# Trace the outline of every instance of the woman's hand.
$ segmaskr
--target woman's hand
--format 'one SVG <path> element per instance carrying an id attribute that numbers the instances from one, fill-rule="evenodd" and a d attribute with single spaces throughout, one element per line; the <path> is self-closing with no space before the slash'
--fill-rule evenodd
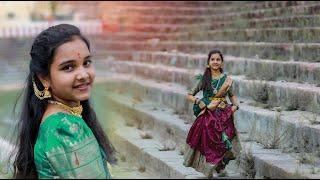
<path id="1" fill-rule="evenodd" d="M 207 105 L 208 109 L 213 110 L 217 108 L 221 101 L 222 100 L 212 100 L 208 106 Z"/>
<path id="2" fill-rule="evenodd" d="M 232 111 L 233 113 L 239 109 L 240 108 L 236 105 L 232 105 Z"/>
<path id="3" fill-rule="evenodd" d="M 206 110 L 205 106 L 206 108 L 206 104 L 202 101 L 200 100 L 199 106 L 201 110 L 201 111 L 198 115 L 197 117 L 203 114 Z"/>
<path id="4" fill-rule="evenodd" d="M 207 105 L 202 101 L 200 100 L 199 105 L 200 109 L 202 109 Z"/>

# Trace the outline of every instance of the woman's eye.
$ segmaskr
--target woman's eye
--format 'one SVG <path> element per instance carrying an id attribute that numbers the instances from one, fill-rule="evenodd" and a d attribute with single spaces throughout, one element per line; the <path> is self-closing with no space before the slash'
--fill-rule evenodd
<path id="1" fill-rule="evenodd" d="M 93 62 L 90 60 L 86 60 L 88 61 L 85 61 L 84 65 L 87 66 L 88 66 Z"/>
<path id="2" fill-rule="evenodd" d="M 62 70 L 68 71 L 68 72 L 73 70 L 73 66 L 72 65 L 68 65 L 64 67 L 63 66 Z"/>

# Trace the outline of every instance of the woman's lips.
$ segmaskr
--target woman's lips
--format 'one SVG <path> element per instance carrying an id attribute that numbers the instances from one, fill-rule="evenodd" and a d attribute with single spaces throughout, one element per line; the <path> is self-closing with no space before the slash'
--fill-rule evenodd
<path id="1" fill-rule="evenodd" d="M 76 89 L 81 90 L 79 91 L 84 91 L 88 90 L 89 86 L 90 88 L 90 83 L 86 83 L 86 84 L 79 85 L 74 87 Z"/>

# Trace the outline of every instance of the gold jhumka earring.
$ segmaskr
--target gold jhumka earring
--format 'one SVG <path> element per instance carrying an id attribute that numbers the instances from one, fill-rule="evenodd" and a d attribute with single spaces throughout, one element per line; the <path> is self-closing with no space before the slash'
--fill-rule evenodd
<path id="1" fill-rule="evenodd" d="M 42 91 L 41 91 L 38 89 L 34 80 L 34 77 L 32 77 L 32 79 L 34 91 L 35 94 L 38 99 L 42 100 L 46 98 L 50 98 L 51 96 L 51 94 L 48 87 L 44 87 L 46 88 Z"/>

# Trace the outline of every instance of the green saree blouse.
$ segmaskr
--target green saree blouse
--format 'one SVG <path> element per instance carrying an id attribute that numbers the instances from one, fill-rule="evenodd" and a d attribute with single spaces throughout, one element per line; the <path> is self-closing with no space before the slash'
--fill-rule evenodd
<path id="1" fill-rule="evenodd" d="M 202 82 L 203 84 L 202 78 L 203 78 L 201 74 L 197 75 L 196 76 L 196 80 L 197 78 L 198 82 L 196 86 L 190 90 L 188 94 L 190 94 L 194 96 L 200 91 L 203 91 L 203 96 L 201 99 L 206 105 L 210 104 L 211 100 L 209 99 L 213 97 L 216 95 L 213 91 L 208 90 L 204 90 L 202 87 Z M 220 89 L 227 78 L 229 76 L 225 73 L 222 73 L 219 78 L 215 79 L 213 79 L 211 83 L 213 87 L 217 88 L 217 90 L 221 90 Z M 193 107 L 194 115 L 197 116 L 201 111 L 199 105 L 194 104 Z M 225 98 L 228 94 L 229 97 L 231 97 L 234 95 L 232 91 L 232 88 L 230 88 L 223 97 Z"/>
<path id="2" fill-rule="evenodd" d="M 61 112 L 49 115 L 40 125 L 38 136 L 34 149 L 34 160 L 39 178 L 48 178 L 52 179 L 57 178 L 106 178 L 110 179 L 111 177 L 107 165 L 106 156 L 100 147 L 92 131 L 86 124 L 82 118 L 69 114 Z"/>

